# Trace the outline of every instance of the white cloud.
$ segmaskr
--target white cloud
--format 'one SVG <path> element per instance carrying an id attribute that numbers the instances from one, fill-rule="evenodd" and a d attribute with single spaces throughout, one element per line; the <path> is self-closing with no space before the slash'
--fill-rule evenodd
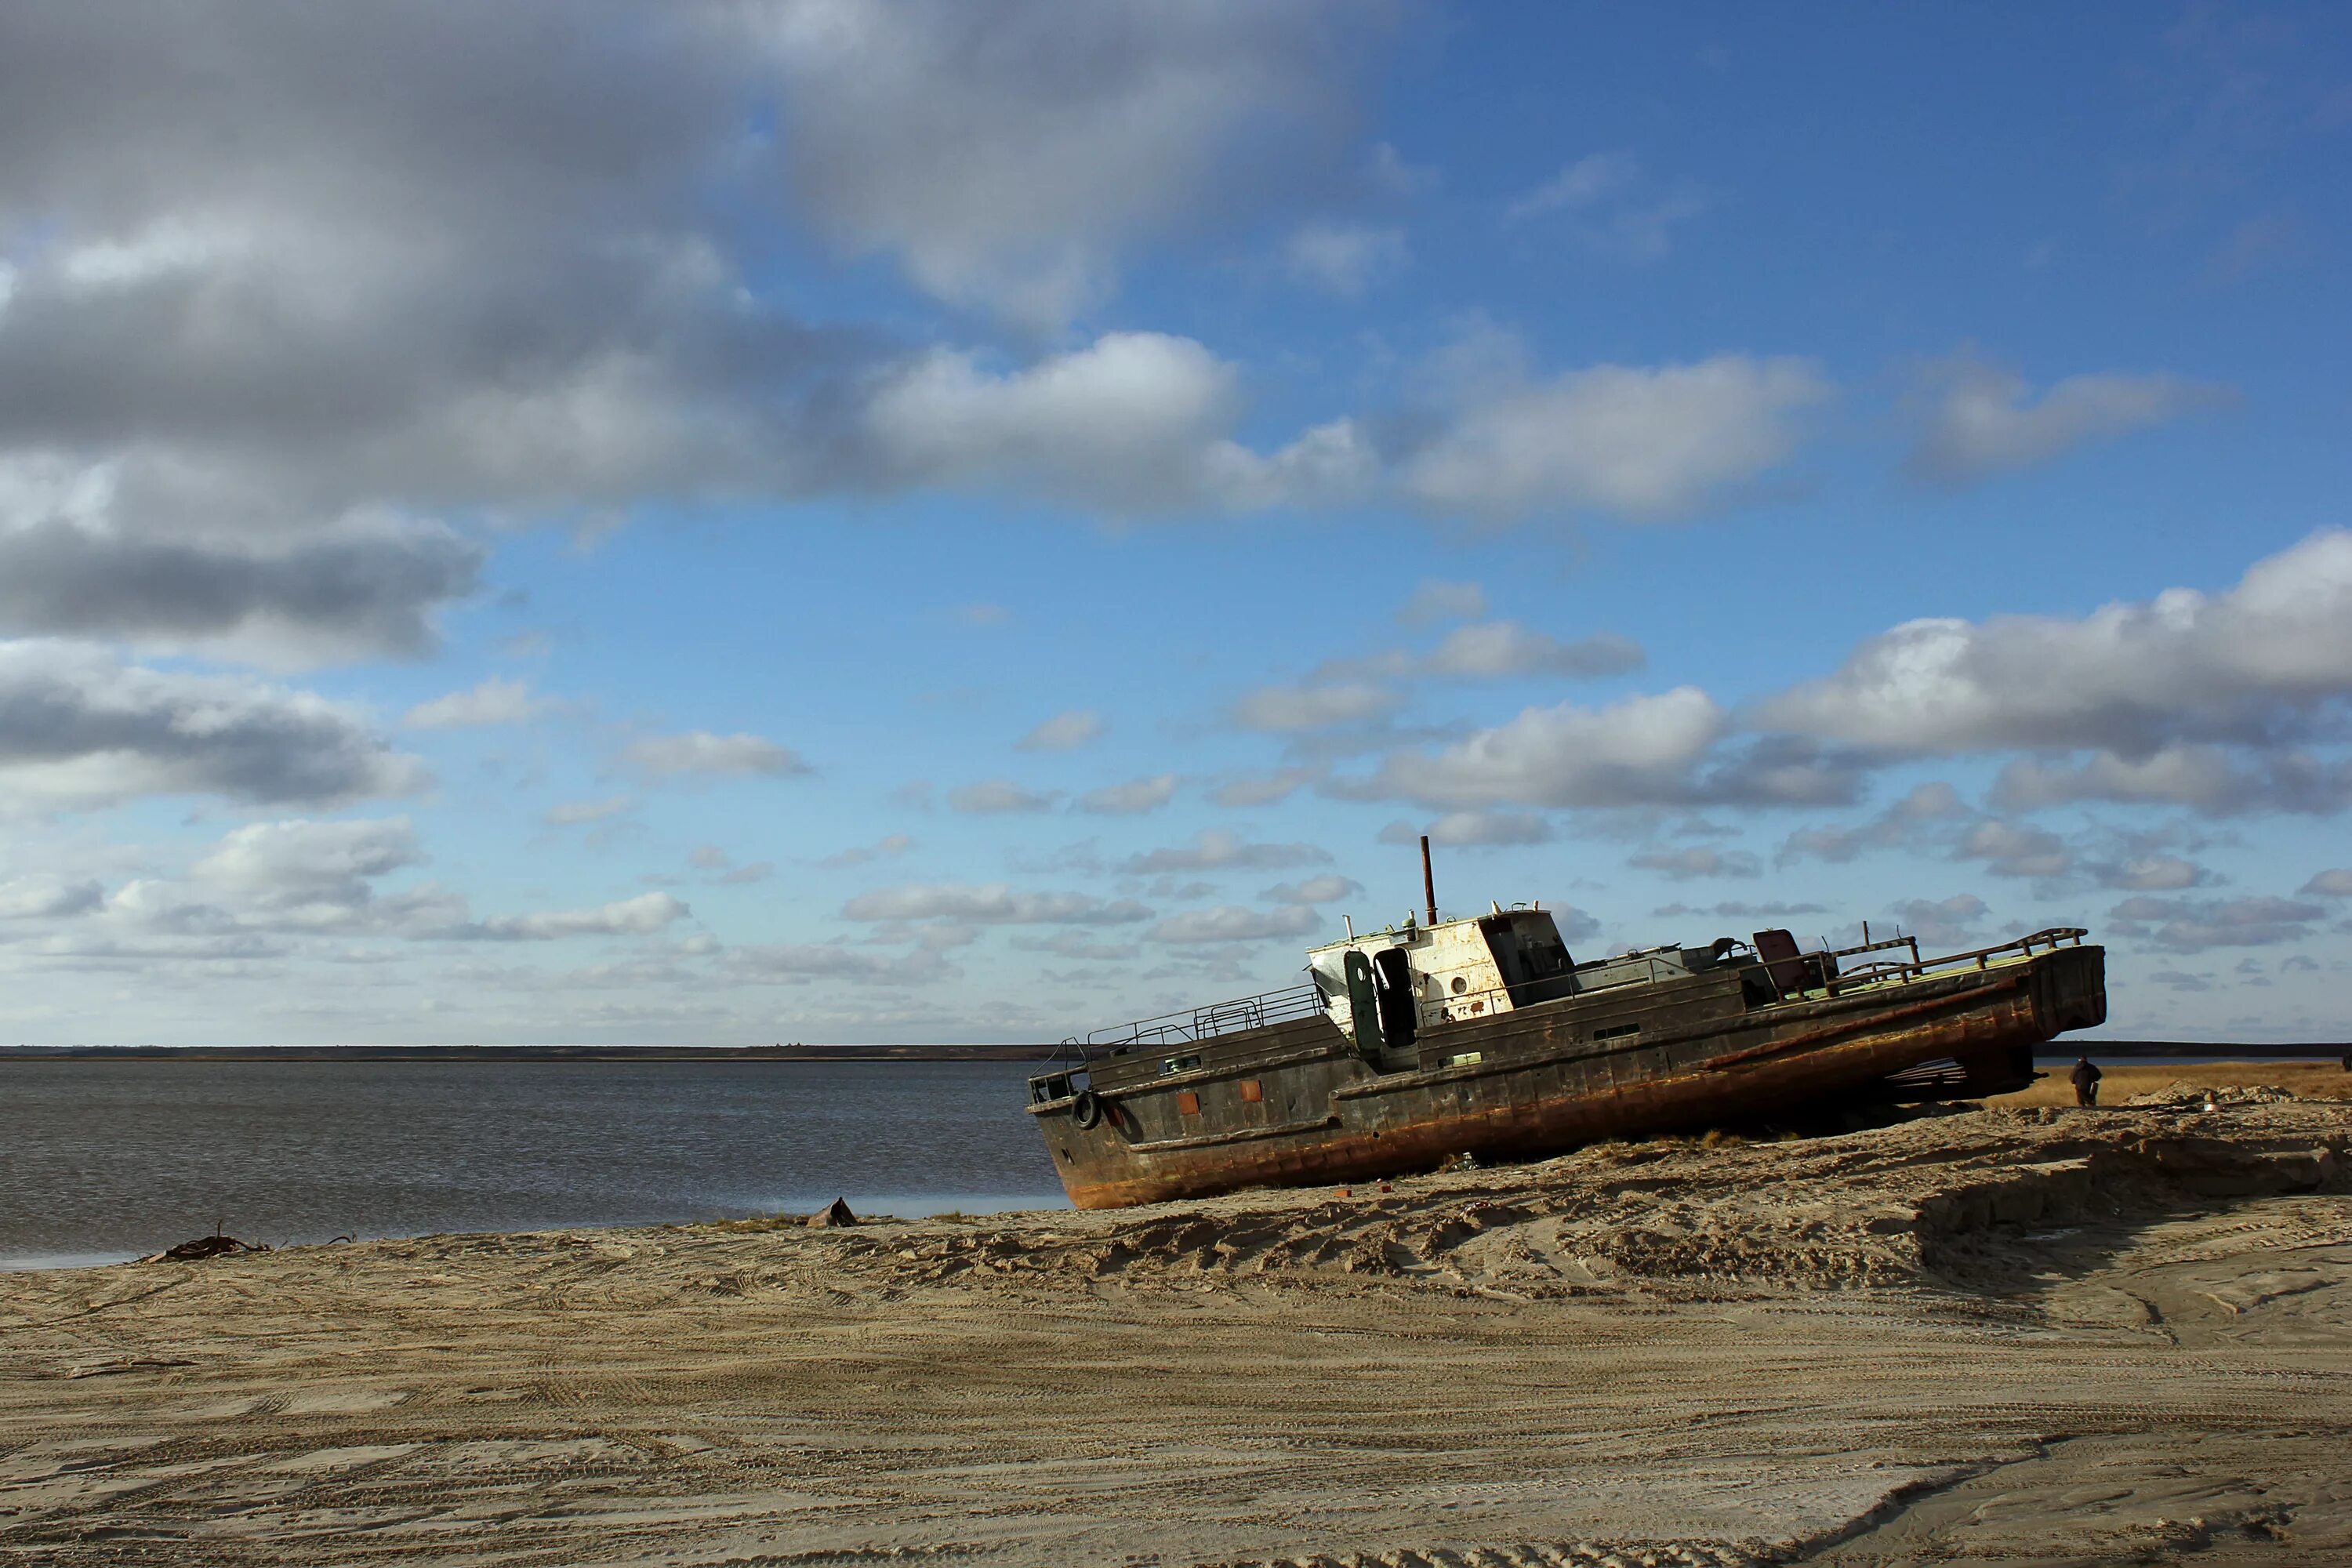
<path id="1" fill-rule="evenodd" d="M 927 483 L 1003 483 L 1076 505 L 1120 510 L 1152 510 L 1189 502 L 1199 493 L 1201 454 L 1231 426 L 1238 408 L 1237 374 L 1194 340 L 1154 332 L 1118 332 L 1014 372 L 992 374 L 971 354 L 941 349 L 914 362 L 872 395 L 863 416 L 876 447 L 908 477 Z"/>
<path id="2" fill-rule="evenodd" d="M 947 300 L 987 306 L 1026 324 L 1056 325 L 1107 294 L 1123 246 L 1175 231 L 1210 209 L 1233 218 L 1327 171 L 1342 152 L 1356 58 L 1387 30 L 1380 15 L 1306 0 L 1227 0 L 1150 11 L 1034 3 L 854 6 L 809 1 L 747 13 L 784 78 L 782 139 L 801 201 L 822 226 L 850 250 L 893 252 L 917 284 Z"/>
<path id="3" fill-rule="evenodd" d="M 102 886 L 94 880 L 73 882 L 54 876 L 41 875 L 17 878 L 0 882 L 0 920 L 49 920 L 71 918 L 98 911 L 105 902 Z"/>
<path id="4" fill-rule="evenodd" d="M 2052 879 L 2065 875 L 2073 868 L 2074 858 L 2057 834 L 1999 820 L 1986 820 L 1972 826 L 1956 847 L 1953 858 L 1983 860 L 1990 874 L 2002 877 Z"/>
<path id="5" fill-rule="evenodd" d="M 1640 263 L 1658 259 L 1671 250 L 1674 226 L 1706 210 L 1706 201 L 1696 188 L 1685 183 L 1666 187 L 1646 178 L 1639 160 L 1626 151 L 1587 154 L 1567 165 L 1555 176 L 1507 206 L 1505 220 L 1515 224 L 1556 215 L 1570 219 L 1570 232 L 1585 248 L 1619 260 Z"/>
<path id="6" fill-rule="evenodd" d="M 2229 900 L 2171 899 L 2143 895 L 2124 900 L 2108 912 L 2116 934 L 2149 941 L 2158 947 L 2178 952 L 2197 952 L 2217 947 L 2270 945 L 2299 940 L 2327 912 L 2318 905 L 2273 897 L 2250 897 Z"/>
<path id="7" fill-rule="evenodd" d="M 1891 912 L 1896 915 L 1908 932 L 1928 947 L 1956 949 L 1976 940 L 1976 924 L 1989 913 L 1988 906 L 1977 896 L 1962 893 L 1937 900 L 1916 899 L 1891 906 Z"/>
<path id="8" fill-rule="evenodd" d="M 1288 732 L 1362 721 L 1383 717 L 1401 704 L 1396 693 L 1369 682 L 1350 681 L 1292 686 L 1267 686 L 1245 693 L 1233 707 L 1232 717 L 1242 728 L 1266 732 Z"/>
<path id="9" fill-rule="evenodd" d="M 1126 859 L 1118 869 L 1129 876 L 1150 876 L 1174 872 L 1215 870 L 1227 868 L 1268 869 L 1329 862 L 1330 855 L 1313 846 L 1301 843 L 1252 843 L 1227 830 L 1209 829 L 1202 831 L 1190 845 L 1158 848 Z"/>
<path id="10" fill-rule="evenodd" d="M 79 646 L 39 641 L 0 642 L 0 794 L 36 806 L 91 806 L 152 795 L 205 795 L 252 805 L 332 805 L 415 793 L 428 778 L 418 759 L 389 751 L 359 711 L 308 693 L 244 679 L 161 670 L 126 664 L 113 655 Z"/>
<path id="11" fill-rule="evenodd" d="M 997 779 L 960 786 L 948 792 L 946 798 L 950 809 L 972 815 L 998 815 L 1043 812 L 1051 809 L 1058 796 L 1055 793 L 1034 791 L 1008 780 Z"/>
<path id="12" fill-rule="evenodd" d="M 809 773 L 809 768 L 793 751 L 746 731 L 723 736 L 702 730 L 676 734 L 646 737 L 632 742 L 624 750 L 624 759 L 646 772 L 659 775 L 694 774 L 791 776 Z"/>
<path id="13" fill-rule="evenodd" d="M 1897 848 L 1912 843 L 1927 826 L 1968 817 L 1970 814 L 1950 784 L 1937 780 L 1916 786 L 1874 818 L 1853 827 L 1798 829 L 1790 834 L 1776 853 L 1776 862 L 1784 865 L 1810 857 L 1838 863 L 1850 862 L 1866 850 Z"/>
<path id="14" fill-rule="evenodd" d="M 560 803 L 551 807 L 542 816 L 549 826 L 577 826 L 608 819 L 631 808 L 636 804 L 634 795 L 621 795 L 608 797 Z"/>
<path id="15" fill-rule="evenodd" d="M 579 936 L 632 935 L 652 933 L 692 914 L 689 906 L 667 892 L 653 892 L 593 908 L 537 912 L 501 917 L 454 928 L 443 934 L 453 939 L 509 942 L 556 940 Z"/>
<path id="16" fill-rule="evenodd" d="M 1279 803 L 1299 789 L 1314 784 L 1324 776 L 1323 769 L 1299 765 L 1234 778 L 1219 786 L 1212 796 L 1219 805 L 1230 808 L 1251 808 Z"/>
<path id="17" fill-rule="evenodd" d="M 1638 644 L 1614 634 L 1604 633 L 1568 643 L 1507 620 L 1458 626 L 1414 667 L 1413 674 L 1469 679 L 1509 677 L 1540 673 L 1586 677 L 1615 675 L 1641 668 L 1647 658 Z"/>
<path id="18" fill-rule="evenodd" d="M 1361 895 L 1364 891 L 1362 885 L 1352 879 L 1333 873 L 1306 879 L 1297 883 L 1281 883 L 1265 889 L 1258 895 L 1263 902 L 1280 904 L 1318 905 Z"/>
<path id="19" fill-rule="evenodd" d="M 1353 222 L 1317 219 L 1294 230 L 1283 247 L 1284 263 L 1293 279 L 1344 298 L 1358 298 L 1374 284 L 1403 269 L 1410 256 L 1404 234 L 1400 228 Z"/>
<path id="20" fill-rule="evenodd" d="M 1398 613 L 1397 620 L 1409 626 L 1419 626 L 1447 619 L 1475 620 L 1486 616 L 1489 601 L 1484 589 L 1477 584 L 1423 579 Z"/>
<path id="21" fill-rule="evenodd" d="M 1085 894 L 1018 892 L 1003 883 L 984 884 L 911 884 L 872 890 L 851 899 L 844 908 L 845 917 L 860 921 L 908 921 L 944 920 L 982 925 L 1041 923 L 1083 925 L 1131 923 L 1150 918 L 1152 910 L 1131 900 L 1110 901 Z"/>
<path id="22" fill-rule="evenodd" d="M 1160 921 L 1148 933 L 1149 941 L 1182 944 L 1253 942 L 1308 936 L 1323 929 L 1324 920 L 1312 909 L 1300 904 L 1272 910 L 1231 906 L 1181 912 Z"/>
<path id="23" fill-rule="evenodd" d="M 2055 383 L 2035 400 L 2022 378 L 1965 354 L 1923 366 L 1917 385 L 1921 431 L 1905 466 L 1915 477 L 1963 485 L 2002 472 L 2046 464 L 2084 443 L 2168 423 L 2184 414 L 2230 400 L 2230 389 L 2173 374 L 2081 374 Z"/>
<path id="24" fill-rule="evenodd" d="M 233 831 L 192 868 L 194 880 L 248 905 L 278 910 L 320 904 L 348 909 L 369 900 L 371 880 L 423 860 L 411 823 L 404 816 L 386 819 L 330 822 L 298 819 L 249 825 Z"/>
<path id="25" fill-rule="evenodd" d="M 1167 804 L 1173 796 L 1179 781 L 1174 773 L 1164 773 L 1093 790 L 1078 797 L 1078 808 L 1086 812 L 1118 815 L 1136 815 L 1152 811 Z"/>
<path id="26" fill-rule="evenodd" d="M 1633 868 L 1651 871 L 1676 881 L 1698 879 L 1732 878 L 1752 878 L 1760 874 L 1760 865 L 1754 855 L 1742 851 L 1723 850 L 1709 847 L 1697 847 L 1678 850 L 1649 850 L 1633 856 L 1627 863 Z"/>
<path id="27" fill-rule="evenodd" d="M 1564 166 L 1559 173 L 1511 205 L 1505 215 L 1512 221 L 1520 221 L 1555 212 L 1586 207 L 1633 184 L 1640 176 L 1640 163 L 1628 152 L 1617 151 L 1589 154 Z"/>
<path id="28" fill-rule="evenodd" d="M 845 868 L 903 854 L 912 847 L 915 841 L 910 836 L 892 833 L 870 846 L 856 846 L 820 858 L 815 864 L 825 868 Z"/>
<path id="29" fill-rule="evenodd" d="M 554 705 L 531 694 L 528 682 L 492 677 L 466 690 L 451 693 L 411 708 L 404 721 L 411 728 L 437 729 L 490 726 L 525 722 L 551 710 Z"/>
<path id="30" fill-rule="evenodd" d="M 1045 721 L 1033 729 L 1015 744 L 1018 751 L 1063 752 L 1077 748 L 1099 737 L 1106 729 L 1098 714 L 1092 710 L 1065 711 Z"/>
<path id="31" fill-rule="evenodd" d="M 1385 825 L 1377 837 L 1381 842 L 1412 846 L 1424 832 L 1437 847 L 1481 847 L 1520 846 L 1549 842 L 1555 837 L 1549 825 L 1539 816 L 1524 811 L 1450 811 L 1420 828 L 1403 819 Z"/>
<path id="32" fill-rule="evenodd" d="M 2167 768 L 2211 769 L 2221 754 L 2166 751 L 2179 743 L 2275 738 L 2278 718 L 2352 691 L 2352 531 L 2331 529 L 2254 564 L 2235 587 L 2215 595 L 2174 588 L 2146 603 L 2112 604 L 2079 619 L 2015 616 L 1987 620 L 1930 619 L 1909 622 L 1861 645 L 1836 673 L 1765 700 L 1753 714 L 1759 726 L 1889 750 L 1930 755 L 2007 749 L 2103 750 L 2116 753 L 2126 773 L 2109 772 L 2108 787 L 2121 787 L 2128 770 L 2161 757 Z M 2210 785 L 2177 783 L 2149 787 L 2147 798 L 2173 798 Z"/>
<path id="33" fill-rule="evenodd" d="M 1728 714 L 1696 688 L 1684 687 L 1654 696 L 1638 696 L 1598 710 L 1569 704 L 1527 710 L 1504 726 L 1485 730 L 1435 752 L 1396 752 L 1384 761 L 1371 787 L 1379 794 L 1409 799 L 1441 808 L 1473 808 L 1499 805 L 1561 806 L 1643 805 L 1690 796 L 1689 774 L 1728 729 Z"/>
<path id="34" fill-rule="evenodd" d="M 1828 399 L 1832 387 L 1806 360 L 1725 354 L 1694 363 L 1650 368 L 1602 365 L 1538 382 L 1512 370 L 1467 390 L 1440 433 L 1402 465 L 1402 482 L 1410 498 L 1432 510 L 1501 520 L 1549 511 L 1595 510 L 1642 521 L 1683 517 L 1729 496 L 1790 459 L 1800 442 L 1801 416 Z"/>

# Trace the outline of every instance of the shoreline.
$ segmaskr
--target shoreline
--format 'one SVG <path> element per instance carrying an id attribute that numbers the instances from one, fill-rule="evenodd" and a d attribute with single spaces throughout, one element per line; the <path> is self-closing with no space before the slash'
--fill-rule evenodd
<path id="1" fill-rule="evenodd" d="M 98 1568 L 135 1542 L 146 1557 L 291 1564 L 953 1560 L 974 1564 L 1420 1563 L 1448 1567 L 1652 1560 L 1690 1568 L 1919 1561 L 2130 1561 L 2230 1568 L 2352 1554 L 2352 1492 L 2340 1475 L 2352 1384 L 2352 1105 L 2231 1093 L 2126 1108 L 1996 1107 L 1793 1142 L 1688 1138 L 1598 1145 L 1538 1163 L 1108 1211 L 1023 1212 L 830 1228 L 755 1222 L 419 1238 L 0 1278 L 0 1550 L 66 1568 Z"/>
<path id="2" fill-rule="evenodd" d="M 940 1045 L 903 1044 L 871 1046 L 427 1046 L 312 1045 L 267 1046 L 0 1046 L 0 1061 L 146 1061 L 162 1060 L 269 1062 L 719 1062 L 875 1063 L 893 1061 L 1047 1063 L 1066 1056 L 1068 1047 L 1047 1044 Z M 2338 1061 L 2352 1057 L 2352 1042 L 2288 1043 L 2067 1039 L 2036 1049 L 2036 1061 L 2070 1059 L 2084 1050 L 2103 1060 L 2172 1059 L 2199 1063 L 2238 1061 Z"/>

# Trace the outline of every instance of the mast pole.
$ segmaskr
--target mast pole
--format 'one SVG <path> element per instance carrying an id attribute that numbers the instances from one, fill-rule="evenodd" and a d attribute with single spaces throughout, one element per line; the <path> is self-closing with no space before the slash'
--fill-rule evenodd
<path id="1" fill-rule="evenodd" d="M 1429 836 L 1423 835 L 1419 837 L 1423 879 L 1427 924 L 1433 927 L 1438 922 L 1437 907 L 1435 901 Z"/>

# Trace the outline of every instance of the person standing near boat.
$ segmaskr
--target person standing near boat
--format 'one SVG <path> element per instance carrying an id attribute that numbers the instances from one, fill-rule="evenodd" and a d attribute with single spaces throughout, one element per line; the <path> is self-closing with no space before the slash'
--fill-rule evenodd
<path id="1" fill-rule="evenodd" d="M 2089 1060 L 2085 1053 L 2078 1060 L 2070 1076 L 2075 1089 L 2078 1106 L 2095 1107 L 2097 1100 L 2097 1086 L 2103 1075 L 2102 1070 Z"/>

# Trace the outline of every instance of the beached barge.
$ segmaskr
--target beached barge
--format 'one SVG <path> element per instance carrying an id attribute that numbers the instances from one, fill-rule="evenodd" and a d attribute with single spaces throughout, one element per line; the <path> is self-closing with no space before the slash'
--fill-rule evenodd
<path id="1" fill-rule="evenodd" d="M 1802 952 L 1785 929 L 1698 947 L 1662 946 L 1578 963 L 1539 905 L 1441 921 L 1431 899 L 1428 918 L 1311 950 L 1308 984 L 1132 1024 L 1069 1042 L 1078 1062 L 1031 1079 L 1029 1108 L 1077 1207 L 1110 1207 L 1270 1184 L 1312 1184 L 1428 1170 L 1452 1156 L 1535 1158 L 1598 1140 L 1813 1113 L 1851 1101 L 1980 1097 L 2027 1086 L 2037 1045 L 2105 1020 L 2104 953 L 2077 928 L 2053 928 L 1987 948 L 1923 959 L 1915 939 L 1897 936 L 1832 951 Z"/>

